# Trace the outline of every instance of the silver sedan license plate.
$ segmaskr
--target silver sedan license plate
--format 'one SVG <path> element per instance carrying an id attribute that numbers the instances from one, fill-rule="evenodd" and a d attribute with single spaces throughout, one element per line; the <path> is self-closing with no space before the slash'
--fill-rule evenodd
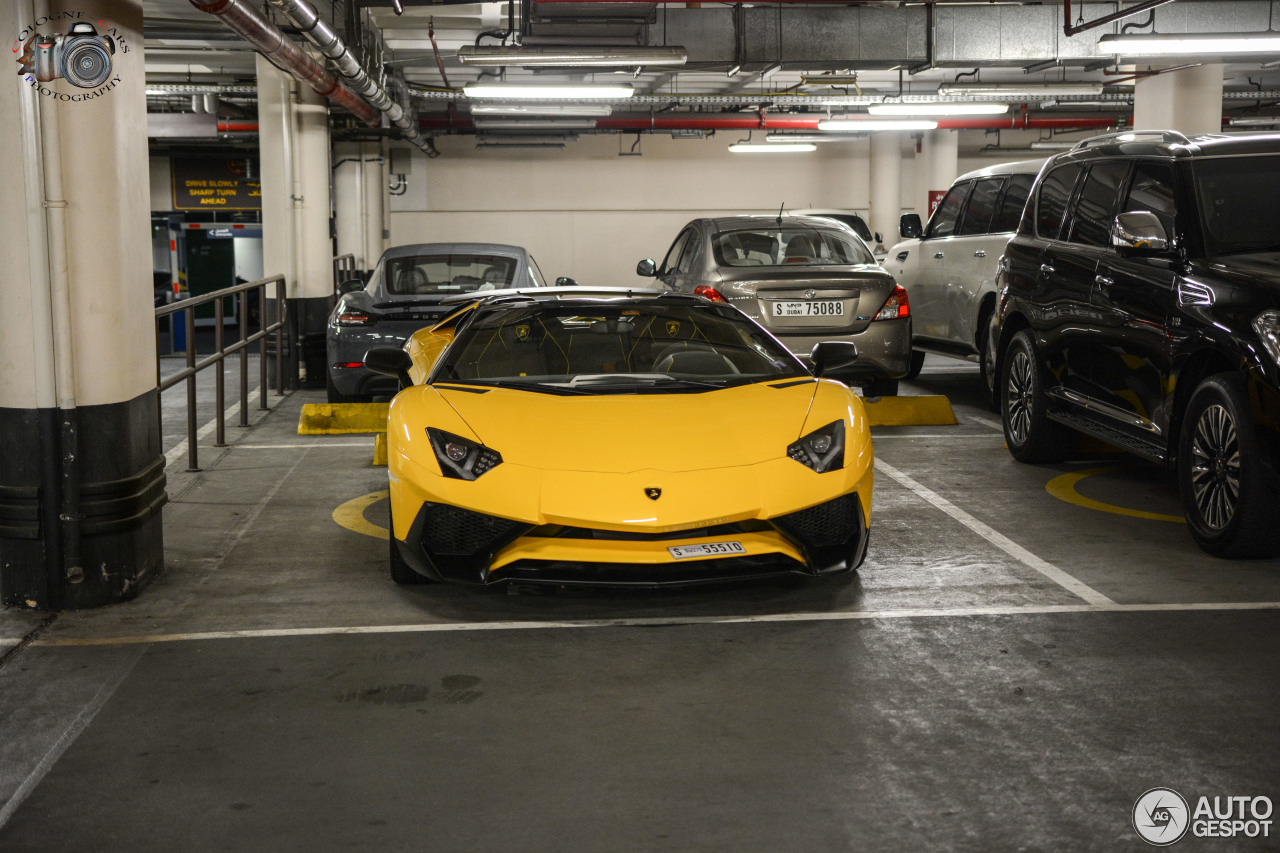
<path id="1" fill-rule="evenodd" d="M 669 546 L 667 550 L 677 560 L 689 558 L 746 554 L 746 550 L 740 542 L 734 541 L 727 541 L 683 546 Z"/>
<path id="2" fill-rule="evenodd" d="M 840 317 L 844 315 L 844 303 L 839 300 L 813 300 L 809 301 L 773 301 L 772 317 L 806 317 L 817 316 Z"/>

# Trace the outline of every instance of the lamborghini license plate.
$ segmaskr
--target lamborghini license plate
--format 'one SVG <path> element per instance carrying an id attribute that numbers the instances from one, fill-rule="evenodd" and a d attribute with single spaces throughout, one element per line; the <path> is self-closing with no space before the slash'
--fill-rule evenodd
<path id="1" fill-rule="evenodd" d="M 773 301 L 772 317 L 799 317 L 822 316 L 839 317 L 844 315 L 844 302 L 837 300 L 821 300 L 817 301 Z"/>
<path id="2" fill-rule="evenodd" d="M 668 550 L 675 560 L 700 557 L 723 556 L 745 554 L 745 547 L 738 541 L 727 541 L 683 546 L 669 546 Z"/>

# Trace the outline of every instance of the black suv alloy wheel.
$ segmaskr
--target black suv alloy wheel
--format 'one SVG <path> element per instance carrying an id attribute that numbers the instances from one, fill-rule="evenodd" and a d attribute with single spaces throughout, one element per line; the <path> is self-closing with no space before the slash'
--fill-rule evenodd
<path id="1" fill-rule="evenodd" d="M 1043 374 L 1031 334 L 1027 329 L 1016 333 L 1010 344 L 1004 360 L 1001 402 L 1005 436 L 1009 451 L 1020 462 L 1035 463 L 1061 461 L 1066 454 L 1070 437 L 1066 429 L 1047 418 Z"/>
<path id="2" fill-rule="evenodd" d="M 1280 553 L 1280 505 L 1263 480 L 1259 448 L 1242 379 L 1235 374 L 1219 374 L 1204 381 L 1190 398 L 1179 441 L 1178 474 L 1179 487 L 1188 525 L 1194 539 L 1208 553 L 1222 557 L 1269 557 Z"/>

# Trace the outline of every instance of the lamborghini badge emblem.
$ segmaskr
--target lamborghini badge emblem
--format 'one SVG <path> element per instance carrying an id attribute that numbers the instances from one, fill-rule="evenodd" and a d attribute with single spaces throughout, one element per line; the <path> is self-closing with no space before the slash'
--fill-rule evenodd
<path id="1" fill-rule="evenodd" d="M 530 326 L 521 324 L 515 327 L 516 340 L 519 342 L 527 342 L 530 338 Z"/>
<path id="2" fill-rule="evenodd" d="M 650 499 L 655 501 L 660 498 L 662 492 L 661 488 L 653 487 L 646 487 L 644 490 L 646 496 Z"/>
<path id="3" fill-rule="evenodd" d="M 679 321 L 669 320 L 665 324 L 665 328 L 667 335 L 673 337 L 679 333 L 681 324 Z"/>

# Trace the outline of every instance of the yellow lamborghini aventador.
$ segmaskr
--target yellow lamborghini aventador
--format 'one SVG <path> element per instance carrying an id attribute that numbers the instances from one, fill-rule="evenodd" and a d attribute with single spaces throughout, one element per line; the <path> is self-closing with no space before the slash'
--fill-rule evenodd
<path id="1" fill-rule="evenodd" d="M 547 288 L 540 291 L 500 293 L 463 305 L 439 324 L 415 334 L 403 348 L 371 349 L 365 365 L 400 378 L 403 387 L 391 403 L 388 427 L 392 577 L 399 583 L 423 582 L 682 585 L 787 573 L 818 575 L 856 570 L 865 556 L 872 495 L 872 449 L 863 402 L 843 384 L 816 376 L 853 363 L 857 350 L 849 343 L 822 343 L 813 350 L 813 373 L 756 323 L 731 306 L 676 293 Z"/>

